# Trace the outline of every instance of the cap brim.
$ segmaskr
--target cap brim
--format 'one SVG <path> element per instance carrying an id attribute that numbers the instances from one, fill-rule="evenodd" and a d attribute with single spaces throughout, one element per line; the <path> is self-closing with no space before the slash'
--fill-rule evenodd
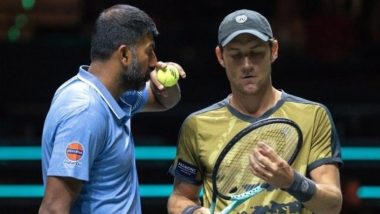
<path id="1" fill-rule="evenodd" d="M 227 44 L 237 36 L 243 33 L 248 33 L 259 38 L 260 39 L 266 42 L 267 41 L 269 40 L 269 36 L 263 34 L 258 31 L 251 29 L 244 29 L 246 30 L 242 30 L 236 31 L 228 36 L 228 37 L 221 42 L 221 45 L 224 46 Z"/>

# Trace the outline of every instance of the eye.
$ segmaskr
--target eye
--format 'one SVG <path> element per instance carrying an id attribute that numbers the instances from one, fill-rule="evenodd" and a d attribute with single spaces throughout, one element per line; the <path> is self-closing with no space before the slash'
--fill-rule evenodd
<path id="1" fill-rule="evenodd" d="M 249 56 L 250 57 L 254 58 L 262 54 L 260 53 L 262 52 L 253 51 L 248 54 Z"/>
<path id="2" fill-rule="evenodd" d="M 263 58 L 265 55 L 265 50 L 255 50 L 253 51 L 252 51 L 248 53 L 248 57 L 252 59 L 256 59 Z"/>
<path id="3" fill-rule="evenodd" d="M 154 49 L 152 48 L 150 48 L 145 52 L 150 56 L 154 55 Z"/>
<path id="4" fill-rule="evenodd" d="M 238 60 L 242 58 L 243 56 L 243 54 L 239 53 L 235 53 L 230 55 L 232 59 L 233 58 L 234 60 Z"/>

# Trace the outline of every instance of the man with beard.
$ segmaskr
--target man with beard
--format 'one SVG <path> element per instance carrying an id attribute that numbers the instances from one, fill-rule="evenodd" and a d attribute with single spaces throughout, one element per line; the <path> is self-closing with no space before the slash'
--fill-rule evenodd
<path id="1" fill-rule="evenodd" d="M 183 79 L 186 74 L 178 64 L 169 62 L 158 62 L 154 50 L 154 37 L 159 35 L 154 22 L 146 13 L 135 7 L 127 5 L 116 5 L 103 11 L 98 18 L 96 22 L 91 44 L 91 62 L 89 66 L 84 65 L 79 67 L 79 73 L 61 86 L 56 92 L 54 97 L 44 125 L 42 140 L 42 164 L 45 193 L 38 213 L 141 213 L 141 208 L 138 190 L 138 182 L 134 152 L 134 143 L 131 132 L 131 119 L 137 112 L 148 111 L 161 111 L 171 108 L 180 101 L 180 91 L 178 85 L 168 88 L 159 83 L 156 77 L 156 70 L 170 64 L 176 66 Z"/>

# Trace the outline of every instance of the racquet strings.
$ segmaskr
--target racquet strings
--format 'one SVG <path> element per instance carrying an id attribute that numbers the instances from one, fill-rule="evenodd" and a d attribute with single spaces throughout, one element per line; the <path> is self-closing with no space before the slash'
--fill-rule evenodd
<path id="1" fill-rule="evenodd" d="M 252 130 L 245 135 L 233 145 L 220 164 L 217 174 L 216 185 L 219 194 L 223 196 L 240 195 L 254 188 L 263 182 L 261 179 L 253 175 L 249 168 L 249 155 L 258 142 L 262 142 L 265 143 L 275 150 L 279 156 L 288 161 L 292 158 L 297 148 L 297 144 L 299 136 L 296 129 L 292 126 L 286 123 L 271 123 Z"/>

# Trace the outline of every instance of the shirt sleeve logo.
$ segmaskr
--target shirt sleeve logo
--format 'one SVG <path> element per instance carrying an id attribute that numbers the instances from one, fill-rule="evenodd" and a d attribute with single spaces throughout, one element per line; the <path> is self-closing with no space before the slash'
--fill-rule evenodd
<path id="1" fill-rule="evenodd" d="M 68 160 L 75 162 L 79 161 L 82 157 L 84 152 L 83 146 L 78 142 L 73 142 L 69 144 L 68 145 L 66 148 L 66 156 Z"/>
<path id="2" fill-rule="evenodd" d="M 180 159 L 179 159 L 177 163 L 176 169 L 176 173 L 186 177 L 189 178 L 195 179 L 197 174 L 197 170 L 196 166 L 194 166 Z"/>

